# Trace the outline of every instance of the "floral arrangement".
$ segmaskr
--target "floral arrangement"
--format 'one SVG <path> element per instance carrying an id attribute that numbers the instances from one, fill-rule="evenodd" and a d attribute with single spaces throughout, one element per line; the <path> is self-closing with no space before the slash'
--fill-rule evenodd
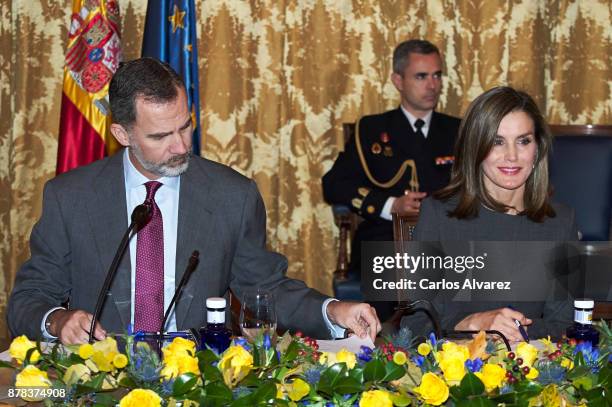
<path id="1" fill-rule="evenodd" d="M 542 338 L 540 350 L 529 343 L 519 343 L 514 352 L 508 352 L 503 345 L 487 341 L 483 332 L 467 343 L 440 340 L 432 335 L 424 342 L 416 344 L 406 327 L 374 350 L 363 346 L 357 354 L 344 350 L 334 354 L 319 351 L 317 341 L 298 333 L 281 337 L 275 347 L 268 336 L 261 336 L 251 344 L 242 338 L 235 338 L 225 352 L 218 354 L 209 349 L 197 351 L 194 343 L 184 338 L 176 338 L 162 350 L 161 357 L 145 343 L 137 342 L 130 336 L 125 336 L 126 353 L 120 353 L 116 340 L 109 337 L 93 344 L 64 347 L 56 345 L 44 352 L 40 345 L 23 336 L 14 339 L 9 350 L 14 363 L 1 366 L 17 368 L 15 389 L 47 389 L 47 392 L 20 392 L 16 395 L 28 401 L 43 400 L 46 406 L 73 405 L 142 406 L 251 406 L 255 405 L 316 406 L 353 406 L 368 407 L 441 405 L 456 406 L 612 406 L 612 327 L 602 322 L 599 327 L 601 339 L 598 347 L 566 340 L 556 343 Z"/>

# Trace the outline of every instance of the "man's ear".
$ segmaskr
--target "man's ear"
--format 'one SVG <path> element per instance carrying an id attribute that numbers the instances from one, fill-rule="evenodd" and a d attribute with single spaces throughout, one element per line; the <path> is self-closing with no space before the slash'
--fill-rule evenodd
<path id="1" fill-rule="evenodd" d="M 394 72 L 394 73 L 391 74 L 391 78 L 390 78 L 397 90 L 401 92 L 403 89 L 403 80 L 402 76 Z"/>
<path id="2" fill-rule="evenodd" d="M 110 130 L 115 139 L 123 146 L 128 146 L 129 144 L 129 136 L 127 130 L 121 125 L 117 123 L 112 123 L 110 127 Z"/>

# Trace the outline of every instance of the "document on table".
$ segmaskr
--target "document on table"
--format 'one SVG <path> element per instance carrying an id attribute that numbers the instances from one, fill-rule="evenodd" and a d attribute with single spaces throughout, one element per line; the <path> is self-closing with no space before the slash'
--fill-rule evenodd
<path id="1" fill-rule="evenodd" d="M 319 345 L 319 351 L 324 352 L 337 353 L 343 348 L 347 350 L 356 354 L 361 351 L 361 346 L 365 346 L 373 349 L 375 346 L 370 337 L 360 338 L 356 335 L 353 335 L 348 338 L 344 339 L 332 340 L 317 340 L 317 344 Z"/>

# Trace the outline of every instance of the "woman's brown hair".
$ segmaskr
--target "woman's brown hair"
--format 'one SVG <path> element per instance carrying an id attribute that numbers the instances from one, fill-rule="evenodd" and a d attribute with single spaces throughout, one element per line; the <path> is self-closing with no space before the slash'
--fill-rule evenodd
<path id="1" fill-rule="evenodd" d="M 486 190 L 484 183 L 484 175 L 481 166 L 492 148 L 500 123 L 505 116 L 513 112 L 525 112 L 534 123 L 534 136 L 537 146 L 536 157 L 533 170 L 526 181 L 524 199 L 524 209 L 520 214 L 536 222 L 542 222 L 545 217 L 554 217 L 555 213 L 549 201 L 548 164 L 548 155 L 552 142 L 552 136 L 549 127 L 533 99 L 527 93 L 505 86 L 493 88 L 478 96 L 470 105 L 460 125 L 458 138 L 455 147 L 455 158 L 449 185 L 433 195 L 436 199 L 446 200 L 456 196 L 458 205 L 447 215 L 461 219 L 477 217 L 481 204 L 496 211 L 505 213 L 512 208 L 495 200 Z"/>

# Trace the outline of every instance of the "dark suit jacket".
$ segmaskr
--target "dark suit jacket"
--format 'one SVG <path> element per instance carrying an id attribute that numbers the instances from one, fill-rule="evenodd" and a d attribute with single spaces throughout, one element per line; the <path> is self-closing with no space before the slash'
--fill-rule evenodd
<path id="1" fill-rule="evenodd" d="M 283 255 L 265 250 L 266 215 L 262 199 L 254 182 L 223 165 L 197 157 L 192 157 L 187 171 L 181 177 L 177 238 L 176 281 L 178 285 L 192 250 L 200 250 L 200 263 L 188 283 L 176 308 L 177 329 L 203 326 L 206 320 L 206 297 L 223 295 L 230 288 L 240 297 L 245 290 L 258 286 L 272 290 L 275 296 L 279 327 L 299 329 L 314 337 L 328 337 L 329 333 L 323 320 L 321 309 L 325 296 L 306 287 L 303 282 L 286 278 L 287 261 Z M 69 300 L 71 309 L 81 309 L 92 313 L 99 292 L 122 235 L 128 226 L 122 157 L 121 152 L 111 157 L 56 177 L 45 185 L 41 218 L 33 228 L 30 241 L 31 257 L 18 272 L 8 307 L 8 323 L 12 335 L 25 334 L 32 338 L 39 337 L 41 320 L 48 310 Z M 124 332 L 130 320 L 130 255 L 128 250 L 123 258 L 99 320 L 109 332 Z"/>
<path id="2" fill-rule="evenodd" d="M 427 138 L 423 139 L 415 134 L 408 120 L 400 108 L 380 114 L 363 117 L 359 122 L 360 141 L 366 162 L 373 176 L 377 181 L 385 183 L 393 178 L 405 160 L 410 159 L 415 161 L 421 192 L 432 192 L 447 185 L 449 181 L 452 161 L 436 165 L 436 158 L 452 157 L 460 120 L 454 117 L 435 112 L 433 113 Z M 410 168 L 395 184 L 386 188 L 377 187 L 368 178 L 360 161 L 355 138 L 351 138 L 347 143 L 344 152 L 340 153 L 332 168 L 323 176 L 323 192 L 325 200 L 331 204 L 342 204 L 348 206 L 365 219 L 359 226 L 353 241 L 351 258 L 352 268 L 359 268 L 359 259 L 361 241 L 393 241 L 392 222 L 380 218 L 380 213 L 388 197 L 404 195 L 404 190 L 409 189 L 411 174 Z"/>

